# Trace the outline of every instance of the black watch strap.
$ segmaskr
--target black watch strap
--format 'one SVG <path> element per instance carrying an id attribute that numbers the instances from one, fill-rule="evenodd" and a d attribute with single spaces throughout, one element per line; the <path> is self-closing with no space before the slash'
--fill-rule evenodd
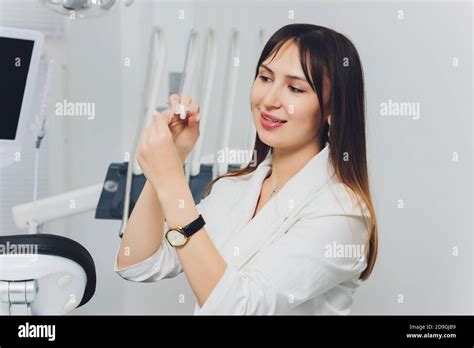
<path id="1" fill-rule="evenodd" d="M 205 224 L 205 222 L 201 214 L 196 220 L 195 220 L 189 224 L 183 227 L 182 228 L 184 233 L 186 237 L 190 237 L 191 236 L 202 228 Z"/>

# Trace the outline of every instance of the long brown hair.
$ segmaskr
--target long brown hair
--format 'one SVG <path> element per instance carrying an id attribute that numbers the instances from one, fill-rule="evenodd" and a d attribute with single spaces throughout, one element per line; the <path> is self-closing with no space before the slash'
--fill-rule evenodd
<path id="1" fill-rule="evenodd" d="M 298 45 L 301 65 L 306 78 L 318 97 L 321 110 L 319 127 L 317 136 L 320 140 L 321 149 L 328 141 L 329 145 L 329 159 L 333 166 L 338 179 L 343 183 L 355 197 L 362 210 L 361 199 L 370 212 L 370 221 L 365 220 L 369 233 L 365 248 L 367 261 L 367 266 L 358 279 L 366 280 L 370 275 L 374 267 L 377 256 L 378 244 L 378 236 L 374 208 L 372 203 L 369 185 L 366 154 L 365 115 L 365 99 L 363 71 L 359 56 L 356 49 L 350 40 L 342 34 L 325 27 L 309 24 L 290 24 L 281 28 L 273 34 L 264 47 L 257 64 L 255 79 L 257 78 L 260 65 L 273 53 L 274 57 L 285 42 L 292 40 Z M 252 159 L 246 167 L 232 171 L 218 177 L 210 182 L 204 192 L 204 196 L 209 193 L 214 183 L 224 177 L 240 176 L 253 172 L 264 159 L 272 148 L 261 141 L 257 132 Z M 328 75 L 330 82 L 330 90 L 329 109 L 325 114 L 323 99 L 323 74 Z M 329 125 L 323 116 L 327 114 L 331 114 L 330 134 L 328 138 Z"/>

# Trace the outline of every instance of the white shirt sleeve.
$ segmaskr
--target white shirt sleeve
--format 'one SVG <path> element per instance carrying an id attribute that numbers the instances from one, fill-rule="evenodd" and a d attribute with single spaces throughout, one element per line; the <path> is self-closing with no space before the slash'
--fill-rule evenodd
<path id="1" fill-rule="evenodd" d="M 139 282 L 154 282 L 162 279 L 175 277 L 183 271 L 180 261 L 175 248 L 169 245 L 163 235 L 163 239 L 157 251 L 148 258 L 140 262 L 121 269 L 118 268 L 118 254 L 120 251 L 120 247 L 115 257 L 114 271 L 118 273 L 123 278 L 130 281 Z M 200 201 L 200 202 L 196 207 L 200 214 L 205 215 L 205 208 L 208 202 L 209 196 Z M 165 220 L 164 227 L 164 233 L 168 228 L 166 221 Z"/>
<path id="2" fill-rule="evenodd" d="M 361 216 L 341 215 L 327 215 L 298 220 L 281 238 L 274 243 L 261 249 L 248 264 L 238 271 L 229 263 L 225 272 L 201 308 L 197 303 L 195 314 L 234 314 L 238 315 L 261 314 L 285 314 L 297 306 L 330 290 L 339 284 L 359 275 L 367 265 L 364 255 L 356 254 L 351 257 L 338 254 L 340 246 L 349 245 L 348 249 L 358 249 L 357 245 L 364 244 L 367 237 L 367 229 Z"/>

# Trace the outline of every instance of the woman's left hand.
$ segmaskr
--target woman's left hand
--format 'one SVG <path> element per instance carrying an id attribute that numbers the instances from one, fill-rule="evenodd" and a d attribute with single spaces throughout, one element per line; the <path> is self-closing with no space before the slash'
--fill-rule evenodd
<path id="1" fill-rule="evenodd" d="M 153 116 L 153 120 L 149 126 L 145 128 L 141 136 L 139 146 L 136 154 L 138 162 L 148 181 L 157 189 L 162 185 L 166 185 L 169 178 L 173 178 L 177 175 L 184 175 L 182 159 L 175 145 L 172 134 L 168 125 L 168 117 L 160 113 L 155 111 Z"/>

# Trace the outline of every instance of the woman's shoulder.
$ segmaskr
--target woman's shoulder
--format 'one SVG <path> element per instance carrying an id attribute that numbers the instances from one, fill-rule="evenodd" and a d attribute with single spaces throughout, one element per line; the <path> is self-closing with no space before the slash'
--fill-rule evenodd
<path id="1" fill-rule="evenodd" d="M 315 199 L 306 207 L 308 212 L 316 212 L 322 216 L 333 215 L 342 215 L 360 217 L 370 219 L 370 213 L 367 206 L 361 197 L 357 194 L 346 184 L 334 177 L 328 180 L 328 181 L 316 195 Z"/>
<path id="2" fill-rule="evenodd" d="M 309 226 L 312 224 L 319 227 L 311 231 L 317 231 L 318 238 L 328 238 L 328 240 L 335 240 L 344 241 L 344 243 L 363 243 L 367 238 L 369 230 L 370 214 L 364 202 L 356 196 L 352 190 L 344 184 L 340 182 L 330 181 L 320 189 L 308 205 L 304 207 L 298 217 L 302 224 Z M 324 230 L 323 226 L 327 226 L 327 230 Z"/>

